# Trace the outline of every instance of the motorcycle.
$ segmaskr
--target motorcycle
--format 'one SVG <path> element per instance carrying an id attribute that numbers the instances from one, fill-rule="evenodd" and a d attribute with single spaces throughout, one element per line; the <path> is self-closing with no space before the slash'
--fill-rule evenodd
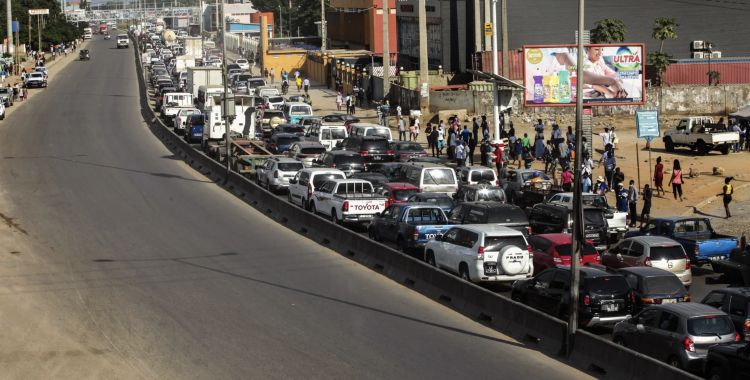
<path id="1" fill-rule="evenodd" d="M 282 95 L 287 95 L 288 93 L 289 85 L 287 81 L 284 81 L 282 84 L 281 89 L 282 87 Z"/>

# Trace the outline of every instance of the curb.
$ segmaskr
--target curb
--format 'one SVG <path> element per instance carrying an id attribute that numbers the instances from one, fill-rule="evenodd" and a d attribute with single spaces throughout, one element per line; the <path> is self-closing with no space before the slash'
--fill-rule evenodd
<path id="1" fill-rule="evenodd" d="M 704 199 L 698 203 L 692 206 L 692 210 L 691 211 L 687 211 L 681 214 L 681 216 L 689 216 L 701 210 L 701 208 L 705 206 L 710 202 L 718 198 L 718 197 L 714 195 L 715 196 L 711 196 Z M 742 189 L 750 186 L 750 183 L 748 183 L 735 188 L 735 190 L 737 190 Z"/>

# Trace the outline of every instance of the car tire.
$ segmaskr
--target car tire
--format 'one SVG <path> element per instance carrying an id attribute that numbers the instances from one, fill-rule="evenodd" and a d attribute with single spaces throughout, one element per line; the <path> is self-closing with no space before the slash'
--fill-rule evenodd
<path id="1" fill-rule="evenodd" d="M 618 337 L 614 339 L 614 343 L 623 347 L 627 347 L 627 345 L 625 341 L 622 337 Z"/>
<path id="2" fill-rule="evenodd" d="M 368 235 L 369 239 L 370 239 L 377 242 L 379 241 L 377 237 L 377 234 L 374 228 L 370 228 L 369 230 L 368 228 Z"/>
<path id="3" fill-rule="evenodd" d="M 437 267 L 434 254 L 432 251 L 428 251 L 426 256 L 426 263 L 434 267 Z"/>
<path id="4" fill-rule="evenodd" d="M 399 237 L 397 240 L 396 245 L 396 250 L 403 253 L 408 253 L 406 252 L 406 248 L 404 245 L 404 239 Z"/>
<path id="5" fill-rule="evenodd" d="M 722 155 L 728 155 L 730 151 L 730 149 L 728 145 L 721 148 L 720 151 Z"/>
<path id="6" fill-rule="evenodd" d="M 340 224 L 336 214 L 336 210 L 334 209 L 332 209 L 331 212 L 331 222 L 336 225 Z"/>
<path id="7" fill-rule="evenodd" d="M 309 207 L 308 203 L 306 199 L 302 199 L 301 202 L 301 206 L 303 210 L 309 211 Z"/>
<path id="8" fill-rule="evenodd" d="M 265 189 L 273 194 L 275 194 L 275 192 L 271 190 L 270 183 L 271 182 L 267 180 L 265 184 Z"/>
<path id="9" fill-rule="evenodd" d="M 294 202 L 293 204 L 292 199 L 291 192 L 288 192 L 288 196 L 287 199 L 288 203 L 294 205 Z"/>
<path id="10" fill-rule="evenodd" d="M 670 356 L 667 361 L 667 364 L 673 367 L 678 369 L 682 369 L 683 367 L 681 360 L 676 356 Z"/>
<path id="11" fill-rule="evenodd" d="M 471 282 L 470 275 L 469 277 L 468 267 L 464 264 L 462 263 L 459 269 L 459 277 L 464 280 L 468 282 Z"/>
<path id="12" fill-rule="evenodd" d="M 674 148 L 674 144 L 671 139 L 672 138 L 666 138 L 664 142 L 665 144 L 665 150 L 668 152 L 673 152 L 675 147 Z"/>
<path id="13" fill-rule="evenodd" d="M 317 214 L 317 210 L 315 205 L 312 201 L 310 204 L 310 211 L 313 215 Z"/>
<path id="14" fill-rule="evenodd" d="M 708 154 L 708 149 L 705 142 L 701 140 L 700 139 L 697 143 L 697 154 L 701 156 L 704 156 Z"/>
<path id="15" fill-rule="evenodd" d="M 714 366 L 708 373 L 707 380 L 725 380 L 727 379 L 724 374 L 722 368 L 719 366 Z"/>
<path id="16" fill-rule="evenodd" d="M 523 301 L 519 293 L 514 291 L 511 295 L 511 299 L 516 302 L 524 304 L 523 303 Z"/>

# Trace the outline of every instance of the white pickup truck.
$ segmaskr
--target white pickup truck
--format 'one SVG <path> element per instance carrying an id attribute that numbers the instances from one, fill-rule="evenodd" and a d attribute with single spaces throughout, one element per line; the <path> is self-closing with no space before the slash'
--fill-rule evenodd
<path id="1" fill-rule="evenodd" d="M 615 208 L 609 206 L 606 196 L 594 194 L 583 194 L 583 202 L 585 206 L 589 206 L 601 208 L 606 218 L 607 228 L 608 233 L 611 243 L 620 240 L 629 230 L 628 226 L 630 221 L 628 213 L 619 211 Z M 573 204 L 573 193 L 567 192 L 556 194 L 549 198 L 546 203 Z"/>
<path id="2" fill-rule="evenodd" d="M 386 197 L 374 193 L 372 185 L 369 181 L 353 179 L 328 180 L 313 192 L 310 202 L 310 211 L 314 214 L 318 213 L 329 216 L 335 225 L 341 222 L 352 223 L 369 223 L 372 219 L 374 214 L 384 211 L 386 204 Z"/>
<path id="3" fill-rule="evenodd" d="M 673 152 L 674 148 L 685 146 L 697 152 L 701 156 L 708 154 L 709 151 L 714 150 L 720 151 L 723 155 L 727 155 L 732 144 L 739 142 L 739 132 L 726 132 L 726 126 L 714 123 L 713 118 L 706 116 L 701 116 L 697 117 L 688 117 L 684 118 L 680 121 L 675 129 L 671 129 L 664 132 L 663 141 L 667 152 Z"/>
<path id="4" fill-rule="evenodd" d="M 187 92 L 172 92 L 164 95 L 160 112 L 162 118 L 168 125 L 172 123 L 174 118 L 180 110 L 187 108 L 195 108 L 192 94 Z"/>

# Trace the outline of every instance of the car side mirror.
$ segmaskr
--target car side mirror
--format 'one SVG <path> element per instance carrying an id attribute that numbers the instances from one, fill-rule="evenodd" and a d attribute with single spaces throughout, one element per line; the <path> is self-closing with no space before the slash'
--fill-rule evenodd
<path id="1" fill-rule="evenodd" d="M 639 332 L 644 333 L 645 331 L 645 329 L 643 325 L 642 324 L 638 324 L 637 323 L 636 328 Z"/>
<path id="2" fill-rule="evenodd" d="M 381 217 L 381 213 L 379 212 L 377 212 L 373 214 L 375 217 Z"/>

